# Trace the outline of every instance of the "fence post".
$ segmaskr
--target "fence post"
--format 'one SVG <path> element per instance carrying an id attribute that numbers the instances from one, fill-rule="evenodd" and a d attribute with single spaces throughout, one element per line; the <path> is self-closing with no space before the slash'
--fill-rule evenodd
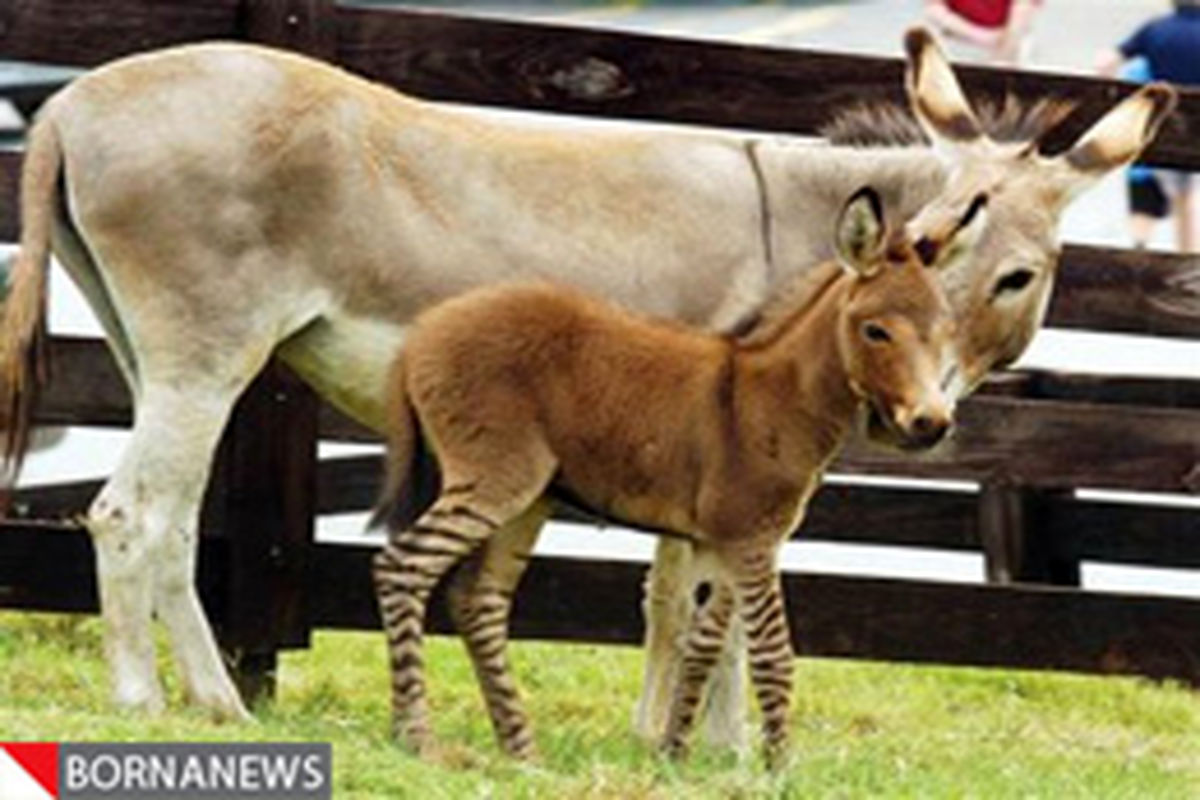
<path id="1" fill-rule="evenodd" d="M 314 543 L 318 400 L 311 390 L 283 366 L 273 360 L 239 400 L 219 451 L 205 527 L 224 544 L 219 597 L 218 635 L 244 697 L 250 702 L 272 695 L 279 648 L 308 646 L 311 627 L 306 591 L 310 555 Z"/>
<path id="2" fill-rule="evenodd" d="M 1080 532 L 1065 529 L 1052 523 L 1052 504 L 1055 499 L 1070 496 L 1070 490 L 1042 490 L 1016 485 L 1000 478 L 983 482 L 980 495 L 978 523 L 980 540 L 984 551 L 988 583 L 1008 584 L 1016 582 L 1044 583 L 1063 586 L 1081 586 L 1081 577 L 1079 547 Z"/>

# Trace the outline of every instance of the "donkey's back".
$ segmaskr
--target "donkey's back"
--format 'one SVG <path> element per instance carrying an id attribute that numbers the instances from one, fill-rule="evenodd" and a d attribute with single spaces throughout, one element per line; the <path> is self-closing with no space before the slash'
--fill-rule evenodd
<path id="1" fill-rule="evenodd" d="M 202 44 L 130 58 L 83 76 L 48 103 L 41 125 L 53 128 L 61 147 L 70 203 L 60 222 L 76 245 L 65 260 L 114 340 L 131 377 L 141 371 L 137 328 L 168 326 L 144 319 L 150 304 L 169 306 L 170 328 L 204 316 L 217 322 L 219 336 L 289 341 L 283 355 L 323 393 L 367 424 L 382 428 L 379 402 L 387 360 L 404 327 L 420 309 L 472 287 L 498 281 L 549 276 L 628 306 L 704 324 L 729 323 L 761 297 L 765 284 L 757 183 L 741 143 L 720 137 L 649 134 L 584 126 L 570 136 L 524 121 L 501 122 L 424 103 L 316 61 L 264 48 L 237 44 Z"/>

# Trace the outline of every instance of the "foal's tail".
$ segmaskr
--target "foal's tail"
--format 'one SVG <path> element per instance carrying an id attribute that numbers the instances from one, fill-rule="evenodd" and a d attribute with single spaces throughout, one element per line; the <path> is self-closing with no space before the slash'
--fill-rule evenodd
<path id="1" fill-rule="evenodd" d="M 441 477 L 439 468 L 422 435 L 419 422 L 404 385 L 403 372 L 403 355 L 389 377 L 390 403 L 388 410 L 388 448 L 386 458 L 386 474 L 381 493 L 369 522 L 369 529 L 385 528 L 390 535 L 407 529 L 434 503 L 440 490 Z"/>
<path id="2" fill-rule="evenodd" d="M 30 129 L 22 172 L 20 203 L 22 226 L 19 251 L 8 278 L 8 289 L 0 325 L 0 411 L 7 434 L 3 447 L 3 480 L 6 485 L 14 484 L 29 443 L 31 415 L 39 390 L 47 379 L 46 340 L 47 281 L 51 232 L 58 199 L 58 183 L 63 161 L 59 135 L 52 120 L 43 115 Z"/>

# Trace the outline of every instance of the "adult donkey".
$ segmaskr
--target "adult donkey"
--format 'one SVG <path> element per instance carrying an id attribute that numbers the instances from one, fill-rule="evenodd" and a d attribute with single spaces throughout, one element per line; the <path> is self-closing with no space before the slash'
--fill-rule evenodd
<path id="1" fill-rule="evenodd" d="M 566 133 L 498 121 L 413 100 L 310 59 L 250 46 L 223 44 L 189 46 L 125 59 L 83 76 L 50 100 L 30 133 L 22 185 L 22 244 L 2 325 L 10 402 L 26 410 L 46 299 L 46 264 L 52 247 L 94 309 L 134 398 L 136 413 L 130 441 L 114 473 L 89 509 L 87 523 L 95 545 L 107 651 L 119 704 L 154 709 L 162 705 L 150 624 L 153 615 L 165 623 L 189 699 L 223 716 L 247 713 L 222 663 L 194 587 L 198 511 L 215 446 L 237 396 L 275 352 L 327 399 L 376 430 L 382 427 L 384 377 L 395 348 L 417 311 L 475 285 L 513 278 L 553 278 L 636 309 L 719 329 L 746 320 L 776 285 L 823 258 L 840 204 L 853 189 L 868 182 L 881 190 L 892 220 L 926 207 L 911 229 L 916 238 L 952 223 L 979 192 L 989 193 L 992 220 L 976 257 L 946 280 L 963 326 L 958 367 L 948 377 L 956 395 L 1023 349 L 1040 321 L 1053 278 L 1058 216 L 1073 195 L 1140 152 L 1172 105 L 1169 89 L 1148 86 L 1114 108 L 1064 157 L 1043 159 L 1031 143 L 997 144 L 986 137 L 931 36 L 916 30 L 906 39 L 913 108 L 948 159 L 939 161 L 931 150 L 812 147 L 723 136 L 578 129 Z M 680 583 L 678 557 L 650 583 L 650 671 L 655 686 L 669 679 L 677 628 L 659 588 Z M 661 713 L 654 690 L 643 707 L 645 721 Z"/>

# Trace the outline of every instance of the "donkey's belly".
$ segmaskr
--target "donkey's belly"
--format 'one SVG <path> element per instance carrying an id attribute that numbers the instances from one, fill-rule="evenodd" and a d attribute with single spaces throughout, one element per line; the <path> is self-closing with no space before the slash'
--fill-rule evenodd
<path id="1" fill-rule="evenodd" d="M 322 317 L 279 347 L 279 354 L 319 395 L 359 422 L 377 431 L 383 431 L 387 374 L 403 340 L 407 326 L 383 319 L 343 316 Z"/>

